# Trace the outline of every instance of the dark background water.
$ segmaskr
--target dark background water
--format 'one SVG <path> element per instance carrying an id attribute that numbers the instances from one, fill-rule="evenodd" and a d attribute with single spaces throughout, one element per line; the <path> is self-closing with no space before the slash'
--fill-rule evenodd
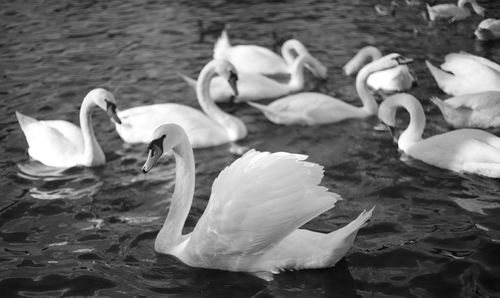
<path id="1" fill-rule="evenodd" d="M 43 119 L 64 119 L 77 122 L 81 100 L 90 89 L 99 86 L 108 88 L 114 93 L 121 109 L 157 102 L 177 102 L 197 106 L 194 94 L 177 75 L 178 70 L 194 77 L 212 55 L 213 36 L 206 36 L 204 42 L 199 41 L 197 21 L 230 23 L 232 43 L 251 43 L 271 47 L 273 43 L 271 32 L 300 39 L 329 69 L 329 80 L 319 85 L 311 78 L 309 87 L 358 104 L 353 78 L 344 77 L 340 67 L 362 46 L 373 43 L 384 52 L 399 52 L 417 60 L 412 66 L 419 79 L 419 86 L 412 91 L 423 103 L 428 119 L 425 136 L 449 130 L 436 108 L 426 99 L 432 95 L 442 95 L 423 63 L 426 58 L 438 63 L 448 52 L 463 50 L 500 61 L 500 44 L 481 44 L 469 37 L 481 19 L 477 16 L 456 24 L 441 23 L 430 25 L 419 14 L 424 9 L 402 6 L 394 17 L 379 17 L 374 10 L 375 1 L 100 1 L 8 1 L 0 1 L 0 141 L 0 190 L 0 292 L 2 296 L 153 296 L 163 294 L 176 297 L 193 296 L 216 297 L 344 297 L 354 296 L 383 297 L 409 296 L 420 297 L 500 296 L 500 184 L 497 180 L 439 170 L 401 156 L 387 132 L 374 130 L 378 122 L 376 117 L 317 127 L 279 126 L 269 123 L 262 114 L 246 105 L 223 107 L 243 119 L 250 133 L 240 144 L 262 150 L 304 153 L 325 167 L 324 185 L 343 196 L 344 201 L 306 225 L 311 230 L 327 232 L 346 224 L 364 209 L 377 206 L 370 224 L 361 230 L 353 248 L 334 268 L 283 273 L 269 283 L 247 274 L 190 268 L 174 258 L 154 253 L 153 241 L 163 221 L 173 185 L 174 167 L 172 160 L 165 159 L 147 176 L 139 172 L 145 158 L 145 145 L 132 146 L 123 144 L 103 112 L 94 113 L 95 132 L 109 160 L 106 166 L 91 169 L 73 168 L 62 173 L 46 170 L 44 179 L 23 175 L 18 165 L 28 172 L 45 170 L 28 159 L 25 140 L 14 116 L 15 110 Z M 193 207 L 186 224 L 186 232 L 190 231 L 205 208 L 213 180 L 222 169 L 238 157 L 228 154 L 229 145 L 195 151 L 197 183 Z M 488 16 L 499 16 L 500 4 L 496 1 L 480 1 L 488 10 Z"/>

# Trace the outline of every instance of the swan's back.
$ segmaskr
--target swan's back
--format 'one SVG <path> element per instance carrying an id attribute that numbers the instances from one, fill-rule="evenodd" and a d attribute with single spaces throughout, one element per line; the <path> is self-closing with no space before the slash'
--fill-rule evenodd
<path id="1" fill-rule="evenodd" d="M 214 182 L 208 206 L 196 226 L 181 258 L 189 259 L 188 263 L 203 267 L 203 263 L 209 263 L 212 269 L 219 262 L 219 268 L 233 269 L 239 265 L 234 260 L 262 255 L 303 224 L 334 206 L 340 198 L 337 194 L 328 192 L 326 188 L 318 185 L 323 177 L 323 168 L 317 164 L 305 161 L 306 156 L 287 153 L 277 153 L 259 152 L 252 150 L 223 170 Z"/>

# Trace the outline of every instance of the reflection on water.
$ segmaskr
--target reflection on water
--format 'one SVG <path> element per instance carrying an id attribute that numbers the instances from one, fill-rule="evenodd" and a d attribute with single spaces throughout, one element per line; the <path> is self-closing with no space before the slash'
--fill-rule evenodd
<path id="1" fill-rule="evenodd" d="M 328 67 L 329 79 L 323 83 L 308 76 L 307 90 L 317 90 L 359 105 L 354 78 L 343 76 L 342 67 L 360 47 L 370 44 L 379 47 L 383 53 L 399 52 L 417 61 L 411 66 L 420 83 L 412 92 L 423 104 L 428 121 L 424 137 L 449 130 L 440 113 L 427 99 L 433 94 L 443 97 L 422 61 L 440 62 L 448 52 L 463 50 L 500 62 L 499 42 L 481 43 L 469 38 L 481 18 L 474 16 L 464 22 L 428 24 L 421 16 L 423 6 L 399 6 L 395 16 L 378 16 L 372 6 L 385 1 L 155 1 L 109 1 L 91 0 L 66 2 L 45 0 L 28 4 L 21 1 L 0 2 L 0 76 L 0 113 L 5 116 L 0 119 L 0 188 L 3 192 L 0 209 L 0 290 L 3 296 L 115 296 L 292 297 L 413 296 L 420 297 L 499 296 L 500 262 L 498 256 L 500 249 L 500 181 L 472 175 L 462 175 L 431 167 L 400 154 L 389 133 L 381 128 L 376 117 L 360 121 L 352 120 L 320 127 L 280 126 L 269 123 L 261 113 L 247 105 L 221 106 L 246 122 L 250 135 L 238 145 L 269 151 L 287 151 L 305 154 L 325 167 L 324 185 L 343 196 L 344 201 L 304 227 L 326 233 L 352 220 L 362 210 L 377 206 L 372 221 L 360 232 L 351 252 L 335 268 L 282 273 L 269 283 L 249 274 L 191 268 L 172 257 L 154 253 L 153 243 L 170 203 L 175 167 L 172 159 L 162 159 L 157 167 L 146 176 L 139 171 L 146 158 L 145 145 L 124 145 L 103 113 L 94 113 L 94 123 L 97 137 L 107 157 L 107 165 L 93 169 L 75 168 L 64 170 L 49 168 L 27 158 L 25 141 L 14 117 L 15 110 L 43 119 L 63 119 L 77 123 L 82 97 L 93 87 L 107 87 L 114 93 L 120 109 L 158 102 L 177 102 L 197 107 L 194 92 L 178 77 L 177 71 L 193 77 L 211 57 L 216 35 L 206 33 L 200 41 L 198 19 L 207 28 L 212 24 L 231 23 L 230 34 L 233 43 L 252 43 L 272 47 L 281 37 L 292 36 L 302 41 L 316 57 Z M 192 210 L 186 222 L 185 232 L 191 231 L 207 204 L 213 180 L 222 169 L 238 157 L 229 153 L 230 145 L 195 151 L 197 184 Z M 500 2 L 482 1 L 490 17 L 500 13 Z M 407 125 L 407 115 L 400 115 L 401 127 Z"/>

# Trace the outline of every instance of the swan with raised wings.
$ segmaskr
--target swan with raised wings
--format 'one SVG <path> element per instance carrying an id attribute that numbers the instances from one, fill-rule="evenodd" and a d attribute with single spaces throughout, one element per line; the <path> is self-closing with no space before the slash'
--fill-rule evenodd
<path id="1" fill-rule="evenodd" d="M 496 127 L 500 127 L 500 91 L 485 91 L 485 92 L 462 95 L 460 96 L 449 98 L 443 101 L 437 97 L 431 97 L 430 99 L 440 110 L 447 122 L 456 128 L 467 127 L 476 127 L 481 128 Z"/>
<path id="2" fill-rule="evenodd" d="M 116 114 L 116 101 L 112 93 L 102 88 L 97 88 L 90 91 L 83 100 L 80 110 L 79 117 L 81 128 L 72 123 L 62 120 L 52 120 L 40 121 L 16 111 L 16 117 L 25 136 L 29 147 L 28 152 L 32 158 L 48 166 L 54 167 L 65 168 L 76 166 L 84 166 L 88 167 L 99 166 L 105 164 L 105 156 L 100 146 L 97 141 L 92 124 L 92 110 L 96 106 L 107 112 L 110 118 L 116 123 L 120 123 L 120 119 Z"/>
<path id="3" fill-rule="evenodd" d="M 356 219 L 340 229 L 326 234 L 299 228 L 304 224 L 324 212 L 334 207 L 340 196 L 319 185 L 323 176 L 323 169 L 319 164 L 304 161 L 308 156 L 282 152 L 276 153 L 260 152 L 251 150 L 224 169 L 214 181 L 210 198 L 207 207 L 191 233 L 183 235 L 182 231 L 192 203 L 195 186 L 195 164 L 192 150 L 187 136 L 180 126 L 173 124 L 159 126 L 154 132 L 143 171 L 148 172 L 165 151 L 173 150 L 176 164 L 175 188 L 173 192 L 168 215 L 156 238 L 154 247 L 157 252 L 175 256 L 189 266 L 234 271 L 250 272 L 268 280 L 272 279 L 272 275 L 284 270 L 309 269 L 332 267 L 346 254 L 352 245 L 358 230 L 370 219 L 373 209 L 361 213 Z"/>
<path id="4" fill-rule="evenodd" d="M 492 134 L 482 130 L 476 129 L 460 129 L 440 134 L 424 139 L 422 139 L 422 134 L 424 130 L 426 120 L 423 108 L 416 98 L 409 94 L 401 93 L 387 98 L 382 102 L 378 113 L 380 120 L 390 127 L 391 131 L 395 126 L 397 109 L 401 107 L 408 111 L 410 115 L 410 121 L 408 126 L 400 135 L 398 141 L 398 146 L 401 151 L 414 158 L 433 166 L 458 172 L 471 173 L 494 178 L 500 178 L 500 138 Z"/>
<path id="5" fill-rule="evenodd" d="M 387 92 L 402 91 L 411 89 L 416 81 L 407 65 L 400 65 L 391 68 L 375 72 L 370 75 L 367 80 L 367 84 L 370 88 Z M 381 58 L 382 54 L 380 50 L 373 46 L 366 46 L 359 50 L 354 57 L 349 60 L 343 67 L 344 73 L 349 76 L 355 74 L 367 63 Z"/>
<path id="6" fill-rule="evenodd" d="M 426 64 L 439 87 L 446 93 L 456 96 L 487 91 L 500 91 L 500 65 L 488 59 L 463 52 L 459 53 L 450 53 L 445 58 L 445 62 L 438 68 L 426 60 Z"/>
<path id="7" fill-rule="evenodd" d="M 356 80 L 356 90 L 363 104 L 361 107 L 354 106 L 343 101 L 320 93 L 308 92 L 300 93 L 292 95 L 276 100 L 267 106 L 255 103 L 247 102 L 252 106 L 262 111 L 267 118 L 273 123 L 289 125 L 294 124 L 313 125 L 333 123 L 352 118 L 365 118 L 377 114 L 377 110 L 378 106 L 366 83 L 367 79 L 372 73 L 410 63 L 414 60 L 405 57 L 399 54 L 389 54 L 364 66 L 358 73 Z"/>
<path id="8" fill-rule="evenodd" d="M 306 54 L 311 55 L 312 59 L 305 66 L 312 72 L 315 77 L 322 78 L 326 78 L 326 67 L 309 53 L 305 46 L 299 41 L 295 39 L 291 39 L 284 42 L 281 49 L 282 57 L 270 50 L 264 47 L 253 45 L 240 45 L 232 46 L 228 38 L 227 30 L 223 30 L 214 47 L 213 59 L 225 59 L 231 62 L 239 72 L 252 73 L 265 75 L 288 74 L 292 73 L 295 56 L 300 56 Z"/>
<path id="9" fill-rule="evenodd" d="M 426 4 L 428 15 L 430 20 L 433 21 L 439 19 L 447 19 L 450 23 L 468 18 L 471 14 L 469 10 L 465 5 L 469 3 L 477 14 L 484 17 L 485 13 L 485 9 L 478 4 L 476 0 L 458 0 L 457 4 L 440 4 L 432 6 Z"/>
<path id="10" fill-rule="evenodd" d="M 247 134 L 246 126 L 241 120 L 221 110 L 213 101 L 210 96 L 209 88 L 212 78 L 218 75 L 227 81 L 234 95 L 238 94 L 236 83 L 238 78 L 236 70 L 231 63 L 225 60 L 211 60 L 200 72 L 196 88 L 197 99 L 203 111 L 184 105 L 173 103 L 157 104 L 137 107 L 117 112 L 122 121 L 122 125 L 116 125 L 116 130 L 126 143 L 147 143 L 153 130 L 163 123 L 175 123 L 183 127 L 187 133 L 193 147 L 198 148 L 215 146 L 245 138 Z"/>
<path id="11" fill-rule="evenodd" d="M 303 68 L 307 64 L 315 59 L 308 54 L 303 54 L 294 60 L 291 72 L 291 76 L 288 83 L 279 82 L 266 76 L 254 73 L 250 73 L 239 71 L 237 85 L 238 93 L 237 97 L 235 97 L 229 84 L 224 78 L 219 76 L 212 79 L 210 85 L 210 97 L 216 102 L 228 102 L 232 101 L 236 102 L 253 101 L 268 99 L 274 99 L 292 93 L 297 92 L 303 89 L 305 84 Z M 181 76 L 193 89 L 197 84 L 195 80 L 181 74 Z M 326 78 L 326 71 L 323 76 Z"/>

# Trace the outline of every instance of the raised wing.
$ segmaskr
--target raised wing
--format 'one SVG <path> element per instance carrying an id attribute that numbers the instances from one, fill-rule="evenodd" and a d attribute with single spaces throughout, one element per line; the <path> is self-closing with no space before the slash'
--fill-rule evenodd
<path id="1" fill-rule="evenodd" d="M 487 109 L 493 107 L 500 106 L 500 91 L 486 91 L 484 92 L 470 94 L 449 98 L 444 102 L 455 108 L 465 107 L 476 110 L 481 109 Z"/>
<path id="2" fill-rule="evenodd" d="M 337 194 L 329 192 L 325 187 L 318 186 L 323 176 L 323 170 L 320 165 L 304 161 L 308 156 L 285 153 L 277 153 L 259 152 L 251 150 L 221 172 L 212 187 L 212 193 L 207 208 L 195 227 L 188 245 L 190 249 L 205 255 L 231 255 L 258 254 L 277 243 L 292 232 L 316 216 L 333 207 L 337 201 L 341 199 Z"/>

